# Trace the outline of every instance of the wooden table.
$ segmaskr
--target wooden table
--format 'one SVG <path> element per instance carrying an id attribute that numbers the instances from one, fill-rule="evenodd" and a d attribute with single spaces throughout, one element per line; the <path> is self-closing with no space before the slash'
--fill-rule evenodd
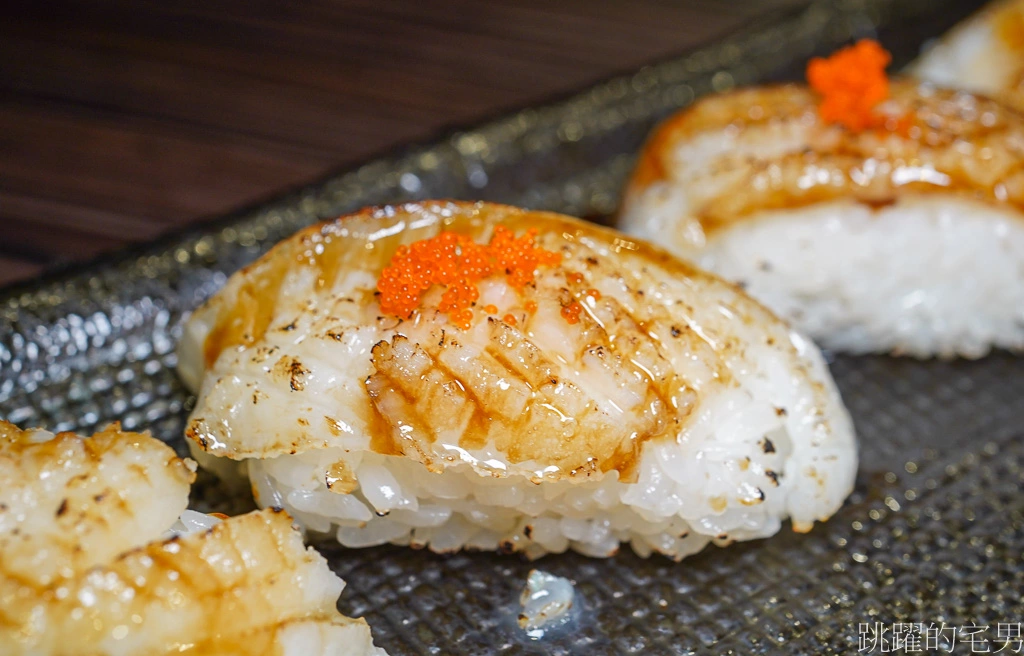
<path id="1" fill-rule="evenodd" d="M 426 139 L 446 127 L 466 125 L 508 109 L 546 100 L 651 61 L 678 54 L 796 0 L 562 0 L 436 0 L 314 0 L 307 2 L 256 0 L 68 0 L 48 3 L 11 3 L 0 23 L 0 284 L 32 276 L 49 267 L 94 256 L 297 185 L 405 141 Z"/>

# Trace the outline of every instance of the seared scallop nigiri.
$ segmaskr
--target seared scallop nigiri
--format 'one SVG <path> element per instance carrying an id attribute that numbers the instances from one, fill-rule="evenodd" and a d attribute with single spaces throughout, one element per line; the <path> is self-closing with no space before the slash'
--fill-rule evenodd
<path id="1" fill-rule="evenodd" d="M 54 434 L 40 430 L 24 430 L 0 420 L 0 557 L 5 572 L 16 573 L 28 583 L 45 587 L 67 571 L 80 572 L 160 537 L 186 509 L 195 464 L 179 459 L 170 447 L 147 435 L 122 431 L 116 423 L 88 438 L 68 432 Z"/>
<path id="2" fill-rule="evenodd" d="M 384 654 L 373 647 L 366 622 L 341 616 L 334 605 L 344 585 L 315 551 L 303 547 L 301 536 L 285 512 L 259 512 L 223 521 L 185 509 L 195 464 L 178 458 L 168 446 L 147 435 L 124 432 L 114 425 L 87 439 L 67 432 L 55 435 L 39 430 L 24 431 L 0 421 L 0 617 L 0 654 L 50 655 L 97 654 L 144 656 L 167 654 Z"/>
<path id="3" fill-rule="evenodd" d="M 620 227 L 633 235 L 655 239 L 681 256 L 736 283 L 827 348 L 856 352 L 897 352 L 921 356 L 982 356 L 992 347 L 1024 349 L 1024 117 L 991 99 L 904 80 L 841 93 L 830 100 L 801 85 L 750 88 L 705 98 L 661 124 L 644 148 L 621 209 Z"/>
<path id="4" fill-rule="evenodd" d="M 320 654 L 384 655 L 382 651 L 373 647 L 366 621 L 349 619 L 338 613 L 335 604 L 344 584 L 315 550 L 304 547 L 287 514 L 268 510 L 228 519 L 206 531 L 147 545 L 64 579 L 34 595 L 15 597 L 0 610 L 0 646 L 5 654 L 97 654 L 122 655 L 217 654 L 290 654 L 297 656 Z"/>
<path id="5" fill-rule="evenodd" d="M 996 0 L 955 27 L 911 64 L 907 72 L 919 78 L 946 87 L 961 89 L 997 98 L 1020 111 L 1024 110 L 1024 0 Z"/>
<path id="6" fill-rule="evenodd" d="M 482 203 L 426 202 L 373 209 L 304 229 L 240 272 L 188 321 L 179 353 L 181 375 L 199 394 L 186 433 L 199 457 L 244 461 L 259 504 L 285 507 L 311 531 L 332 533 L 344 545 L 408 544 L 445 552 L 465 547 L 524 551 L 531 556 L 570 549 L 605 557 L 627 540 L 637 552 L 681 558 L 708 544 L 772 535 L 789 516 L 798 531 L 832 515 L 851 489 L 857 462 L 852 427 L 817 349 L 737 288 L 680 261 L 653 246 L 573 218 Z"/>

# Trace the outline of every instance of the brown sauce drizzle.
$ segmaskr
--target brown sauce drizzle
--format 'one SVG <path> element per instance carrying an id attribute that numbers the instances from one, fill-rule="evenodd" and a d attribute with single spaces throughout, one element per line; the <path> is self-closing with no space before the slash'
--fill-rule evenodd
<path id="1" fill-rule="evenodd" d="M 914 81 L 897 80 L 892 83 L 892 99 L 886 102 L 886 112 L 903 118 L 887 122 L 886 127 L 855 134 L 815 121 L 805 149 L 767 158 L 722 156 L 719 165 L 748 167 L 751 174 L 709 198 L 698 200 L 694 214 L 709 233 L 764 210 L 798 208 L 818 203 L 848 198 L 877 209 L 908 193 L 951 193 L 993 204 L 1005 204 L 1024 212 L 1024 117 L 987 98 L 938 89 L 922 94 Z M 674 116 L 657 128 L 642 153 L 629 185 L 630 193 L 637 193 L 652 183 L 670 179 L 676 145 L 706 132 L 763 130 L 789 123 L 803 123 L 814 116 L 815 96 L 803 86 L 785 85 L 744 90 L 708 98 Z M 990 161 L 982 153 L 988 149 L 997 153 Z M 960 152 L 965 143 L 971 146 L 969 153 Z M 1010 153 L 1001 159 L 998 155 L 1001 149 Z M 751 179 L 760 179 L 762 184 L 751 184 Z"/>
<path id="2" fill-rule="evenodd" d="M 672 325 L 682 323 L 686 306 L 672 305 L 672 309 L 643 296 L 644 290 L 633 285 L 634 306 L 648 310 L 629 310 L 593 289 L 595 268 L 620 266 L 637 272 L 656 271 L 659 276 L 690 279 L 695 286 L 723 283 L 661 251 L 608 230 L 562 216 L 485 204 L 439 203 L 424 210 L 416 204 L 374 214 L 374 210 L 314 227 L 285 243 L 242 274 L 236 306 L 224 306 L 206 345 L 208 364 L 223 349 L 236 344 L 251 344 L 262 338 L 274 317 L 276 301 L 287 273 L 294 264 L 317 267 L 314 295 L 331 286 L 347 265 L 379 273 L 398 245 L 444 229 L 482 237 L 496 221 L 518 233 L 530 227 L 543 227 L 538 246 L 560 251 L 576 270 L 567 278 L 559 272 L 565 292 L 601 308 L 616 320 L 606 328 L 583 311 L 580 323 L 565 329 L 581 331 L 579 349 L 605 348 L 612 374 L 635 376 L 638 365 L 629 363 L 634 349 L 656 360 L 664 355 L 662 340 L 679 339 L 684 331 L 703 357 L 719 358 L 718 350 L 735 348 L 725 341 L 717 346 L 691 330 L 670 332 Z M 486 390 L 440 363 L 439 354 L 444 344 L 423 345 L 432 363 L 425 372 L 403 381 L 398 366 L 387 368 L 374 360 L 375 373 L 365 381 L 370 398 L 361 414 L 370 437 L 370 450 L 380 454 L 410 456 L 437 472 L 445 465 L 431 447 L 439 430 L 463 420 L 458 446 L 470 450 L 481 449 L 492 439 L 511 464 L 529 461 L 557 467 L 556 479 L 617 470 L 621 480 L 633 480 L 646 441 L 673 438 L 699 401 L 700 393 L 678 378 L 665 357 L 663 368 L 668 375 L 638 383 L 642 400 L 636 408 L 645 413 L 653 405 L 663 409 L 638 418 L 631 415 L 627 425 L 617 426 L 596 410 L 595 400 L 579 389 L 557 393 L 555 410 L 534 402 L 560 385 L 574 385 L 546 372 L 542 354 L 529 341 L 529 324 L 537 318 L 537 308 L 513 309 L 524 320 L 515 327 L 494 317 L 489 320 L 518 336 L 519 345 L 497 339 L 481 355 L 516 384 L 527 383 L 531 396 L 523 417 L 505 418 L 499 411 L 504 401 L 496 396 L 485 400 Z M 389 227 L 430 213 L 441 215 L 445 217 L 416 230 L 385 231 Z M 548 412 L 562 412 L 577 421 L 575 434 L 557 437 L 557 418 Z M 618 264 L 579 243 L 580 236 L 625 258 Z M 373 349 L 386 360 L 394 342 L 389 337 Z M 376 240 L 371 256 L 365 259 L 370 234 L 394 233 Z M 739 316 L 762 312 L 754 303 L 736 309 Z M 728 368 L 719 361 L 720 379 L 728 385 Z M 381 399 L 390 394 L 390 407 Z"/>
<path id="3" fill-rule="evenodd" d="M 238 345 L 248 346 L 262 339 L 274 315 L 278 295 L 288 271 L 289 262 L 285 259 L 270 257 L 239 273 L 242 283 L 233 304 L 222 310 L 204 345 L 205 364 L 208 369 L 225 349 Z"/>

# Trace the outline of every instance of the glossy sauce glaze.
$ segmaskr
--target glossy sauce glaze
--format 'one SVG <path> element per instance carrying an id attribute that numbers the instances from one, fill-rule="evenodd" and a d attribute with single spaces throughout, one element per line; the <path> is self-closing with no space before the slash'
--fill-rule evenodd
<path id="1" fill-rule="evenodd" d="M 68 432 L 55 435 L 39 430 L 24 430 L 0 420 L 0 575 L 4 589 L 35 593 L 61 579 L 69 577 L 159 537 L 186 508 L 195 465 L 178 458 L 170 447 L 147 435 L 122 431 L 116 423 L 88 438 Z"/>
<path id="2" fill-rule="evenodd" d="M 807 375 L 786 326 L 731 285 L 689 266 L 651 246 L 569 217 L 488 204 L 425 203 L 371 210 L 309 228 L 274 248 L 266 257 L 237 275 L 191 322 L 182 356 L 186 379 L 198 381 L 204 368 L 208 371 L 186 434 L 207 452 L 235 458 L 264 457 L 338 445 L 412 457 L 434 471 L 465 461 L 486 475 L 525 474 L 537 481 L 614 472 L 623 480 L 632 480 L 645 441 L 678 438 L 702 396 L 732 383 L 732 367 L 743 367 L 749 341 L 778 350 L 800 375 Z M 499 226 L 519 237 L 535 231 L 535 246 L 561 258 L 535 270 L 532 282 L 519 288 L 508 284 L 501 272 L 479 281 L 479 298 L 469 307 L 469 321 L 457 326 L 439 308 L 444 288 L 433 286 L 407 318 L 381 312 L 373 287 L 399 247 L 450 232 L 487 244 Z M 261 410 L 261 404 L 288 404 L 287 418 Z M 815 384 L 816 403 L 825 404 L 825 391 Z M 202 352 L 204 365 L 188 370 Z"/>
<path id="3" fill-rule="evenodd" d="M 626 204 L 659 183 L 686 185 L 689 210 L 708 234 L 762 210 L 793 208 L 840 199 L 852 199 L 875 207 L 890 204 L 903 194 L 953 193 L 1021 210 L 1024 206 L 1024 117 L 999 102 L 967 93 L 929 87 L 909 80 L 894 80 L 889 98 L 877 107 L 882 126 L 856 132 L 820 121 L 817 96 L 801 84 L 746 89 L 706 98 L 666 121 L 655 132 L 644 149 L 628 189 Z"/>
<path id="4" fill-rule="evenodd" d="M 290 632 L 314 633 L 337 649 L 343 645 L 352 650 L 332 653 L 370 653 L 369 631 L 364 621 L 342 617 L 334 606 L 343 586 L 316 551 L 306 549 L 286 512 L 267 510 L 225 520 L 207 531 L 148 544 L 104 561 L 89 570 L 74 572 L 42 590 L 9 596 L 0 614 L 0 648 L 4 653 L 159 654 L 285 654 Z"/>

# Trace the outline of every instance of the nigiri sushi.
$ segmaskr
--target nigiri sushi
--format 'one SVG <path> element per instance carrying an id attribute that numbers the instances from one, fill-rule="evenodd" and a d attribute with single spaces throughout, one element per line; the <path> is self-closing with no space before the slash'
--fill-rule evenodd
<path id="1" fill-rule="evenodd" d="M 238 273 L 187 321 L 179 349 L 179 374 L 199 394 L 185 432 L 200 461 L 226 459 L 243 463 L 259 505 L 284 507 L 311 532 L 330 535 L 350 548 L 392 543 L 445 552 L 468 548 L 522 552 L 531 557 L 571 549 L 591 556 L 610 556 L 626 541 L 642 556 L 656 551 L 677 560 L 706 546 L 773 535 L 787 517 L 799 532 L 834 514 L 853 487 L 857 451 L 851 422 L 817 348 L 738 289 L 641 241 L 565 216 L 492 204 L 430 201 L 370 209 L 302 230 Z"/>
<path id="2" fill-rule="evenodd" d="M 629 234 L 658 241 L 676 254 L 733 281 L 825 347 L 848 352 L 893 352 L 923 357 L 982 356 L 993 347 L 1022 350 L 1024 340 L 1024 117 L 995 100 L 906 80 L 886 81 L 884 77 L 828 95 L 797 84 L 742 89 L 705 98 L 665 121 L 648 140 L 625 194 L 618 225 Z M 866 78 L 865 64 L 845 63 Z"/>
<path id="3" fill-rule="evenodd" d="M 956 88 L 997 98 L 1020 111 L 1024 110 L 1024 0 L 998 0 L 989 4 L 944 35 L 907 68 L 909 74 L 945 87 Z"/>
<path id="4" fill-rule="evenodd" d="M 334 605 L 344 585 L 315 550 L 303 548 L 301 535 L 284 512 L 262 511 L 224 521 L 185 509 L 195 464 L 178 458 L 168 446 L 147 435 L 123 432 L 115 425 L 87 439 L 67 432 L 55 436 L 42 430 L 23 431 L 0 421 L 0 586 L 0 653 L 7 655 L 105 654 L 109 655 L 208 654 L 348 654 L 381 656 L 384 652 L 373 647 L 367 623 L 341 616 Z"/>
<path id="5" fill-rule="evenodd" d="M 159 538 L 186 509 L 195 465 L 178 458 L 169 446 L 147 435 L 122 431 L 116 423 L 87 438 L 68 432 L 54 434 L 41 430 L 24 430 L 0 420 L 0 555 L 4 572 L 17 572 L 34 586 L 47 586 L 59 578 L 64 571 L 82 572 L 92 566 L 107 562 L 124 552 Z"/>

